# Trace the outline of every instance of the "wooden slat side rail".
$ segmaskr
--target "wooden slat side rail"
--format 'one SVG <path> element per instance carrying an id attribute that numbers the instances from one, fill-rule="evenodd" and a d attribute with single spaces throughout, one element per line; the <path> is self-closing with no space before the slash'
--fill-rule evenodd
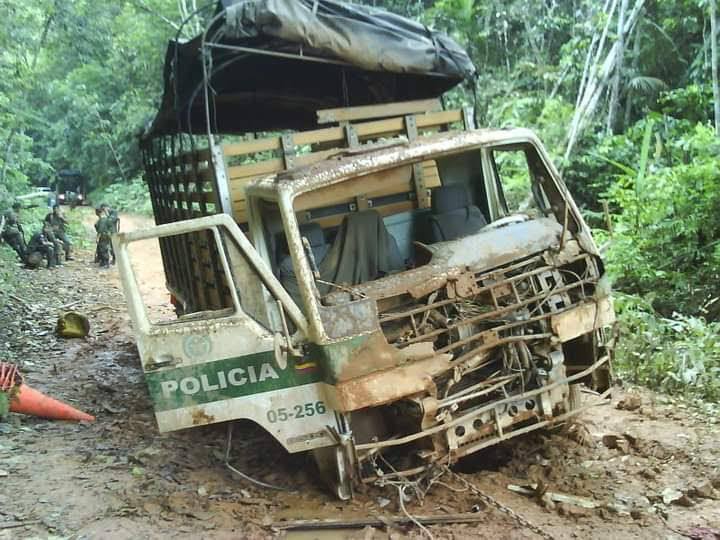
<path id="1" fill-rule="evenodd" d="M 234 217 L 239 223 L 247 222 L 247 211 L 245 199 L 245 186 L 255 178 L 285 170 L 288 162 L 283 153 L 288 151 L 289 139 L 293 167 L 300 167 L 321 161 L 347 148 L 349 135 L 343 127 L 327 127 L 286 135 L 284 141 L 278 136 L 223 145 L 222 149 L 226 162 L 239 164 L 228 166 L 229 191 Z M 180 152 L 171 158 L 172 148 L 165 147 L 153 153 L 146 153 L 146 168 L 153 181 L 151 192 L 164 222 L 213 213 L 220 211 L 214 188 L 214 173 L 209 161 L 211 156 L 208 149 Z M 454 123 L 462 123 L 463 115 L 460 110 L 425 112 L 439 108 L 434 100 L 424 100 L 420 102 L 401 103 L 371 111 L 374 107 L 348 113 L 343 108 L 336 111 L 342 118 L 379 117 L 417 110 L 425 113 L 414 116 L 418 132 L 438 131 Z M 402 136 L 406 134 L 405 116 L 352 123 L 352 129 L 360 142 L 386 137 Z M 372 203 L 373 198 L 414 191 L 412 184 L 404 181 L 397 184 L 391 182 L 382 186 L 368 185 L 363 196 Z M 427 201 L 427 190 L 440 186 L 440 179 L 435 162 L 423 162 L 423 194 L 415 193 L 416 200 Z M 328 206 L 316 197 L 317 204 L 309 202 L 303 204 L 302 208 Z M 331 201 L 346 202 L 347 197 L 330 197 Z M 358 207 L 363 207 L 366 201 L 358 200 Z M 296 151 L 307 152 L 308 148 L 316 150 L 308 153 L 295 153 Z M 259 159 L 251 163 L 241 163 L 249 159 Z"/>
<path id="2" fill-rule="evenodd" d="M 335 122 L 342 122 L 374 118 L 380 118 L 438 111 L 442 108 L 440 100 L 436 98 L 430 99 L 398 102 L 382 105 L 375 105 L 340 108 L 325 109 L 317 111 L 317 122 L 321 124 Z"/>
<path id="3" fill-rule="evenodd" d="M 348 191 L 355 193 L 361 193 L 369 200 L 390 195 L 413 192 L 414 188 L 411 182 L 412 174 L 412 167 L 407 165 L 384 171 L 365 175 L 356 180 L 363 189 L 353 189 L 345 183 L 338 184 L 300 195 L 295 202 L 295 208 L 297 212 L 319 207 L 356 202 L 354 198 L 347 196 Z M 231 180 L 231 196 L 233 203 L 233 213 L 237 221 L 245 222 L 247 218 L 247 210 L 244 187 L 252 178 Z M 432 160 L 422 162 L 424 173 L 424 184 L 427 189 L 433 189 L 441 185 L 436 162 Z"/>
<path id="4" fill-rule="evenodd" d="M 352 124 L 361 140 L 375 137 L 405 134 L 404 117 L 399 117 Z M 345 133 L 342 127 L 332 127 L 295 133 L 291 135 L 293 144 L 300 146 L 324 143 L 337 143 L 345 148 Z M 228 158 L 256 153 L 260 151 L 281 149 L 280 136 L 261 139 L 256 139 L 238 143 L 223 145 L 223 154 Z M 462 121 L 464 117 L 461 110 L 449 110 L 423 114 L 416 117 L 417 127 L 419 131 L 436 128 Z"/>

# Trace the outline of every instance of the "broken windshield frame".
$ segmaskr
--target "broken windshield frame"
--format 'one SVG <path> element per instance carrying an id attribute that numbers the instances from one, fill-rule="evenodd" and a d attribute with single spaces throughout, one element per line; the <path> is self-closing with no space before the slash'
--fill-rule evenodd
<path id="1" fill-rule="evenodd" d="M 466 155 L 483 156 L 474 173 L 480 173 L 472 181 L 470 188 L 480 190 L 487 200 L 481 201 L 474 197 L 474 203 L 484 206 L 483 210 L 490 223 L 508 216 L 510 212 L 503 197 L 503 188 L 493 159 L 492 152 L 521 151 L 525 156 L 531 181 L 530 197 L 534 200 L 539 212 L 546 216 L 552 215 L 562 224 L 567 209 L 569 231 L 577 232 L 582 222 L 575 217 L 576 208 L 572 202 L 568 202 L 565 196 L 567 192 L 555 172 L 549 168 L 543 151 L 529 138 L 502 145 L 485 144 L 472 146 L 453 151 L 423 156 L 422 161 L 446 159 Z M 289 186 L 284 186 L 276 191 L 263 190 L 262 197 L 249 195 L 250 211 L 261 217 L 258 228 L 251 225 L 253 241 L 267 257 L 271 249 L 263 232 L 265 221 L 261 207 L 262 200 L 277 203 L 288 247 L 288 252 L 297 278 L 298 294 L 297 303 L 305 307 L 304 312 L 308 319 L 311 338 L 323 343 L 330 339 L 322 322 L 321 312 L 323 308 L 311 266 L 305 254 L 300 227 L 301 223 L 295 204 L 299 196 L 324 189 L 320 187 L 314 189 L 306 183 L 303 188 L 296 190 Z M 383 169 L 340 179 L 331 183 L 326 187 L 344 184 L 358 177 L 408 167 L 421 160 L 401 160 Z M 530 219 L 543 216 L 535 215 Z"/>

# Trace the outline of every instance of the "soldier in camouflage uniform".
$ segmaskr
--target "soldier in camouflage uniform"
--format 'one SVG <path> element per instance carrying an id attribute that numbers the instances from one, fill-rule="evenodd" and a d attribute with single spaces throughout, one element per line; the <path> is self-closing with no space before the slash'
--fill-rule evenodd
<path id="1" fill-rule="evenodd" d="M 52 235 L 51 227 L 45 223 L 43 229 L 32 236 L 30 241 L 27 246 L 25 261 L 26 265 L 30 268 L 35 268 L 39 267 L 43 258 L 47 261 L 47 268 L 53 268 L 58 262 L 58 255 L 55 249 L 54 242 L 48 238 L 48 234 Z"/>
<path id="2" fill-rule="evenodd" d="M 99 218 L 95 226 L 97 233 L 97 241 L 96 258 L 102 268 L 109 268 L 112 247 L 111 236 L 114 231 L 114 225 L 103 208 L 97 208 L 96 213 Z"/>
<path id="3" fill-rule="evenodd" d="M 16 252 L 21 261 L 25 262 L 25 258 L 26 246 L 24 238 L 24 232 L 21 224 L 19 220 L 18 213 L 21 207 L 19 201 L 12 204 L 12 209 L 7 211 L 4 215 L 5 219 L 5 224 L 2 233 L 2 239 L 10 245 Z"/>
<path id="4" fill-rule="evenodd" d="M 55 236 L 53 229 L 51 225 L 43 221 L 43 227 L 42 231 L 48 241 L 52 243 L 54 253 L 55 265 L 62 265 L 60 257 L 60 253 L 63 251 L 64 247 L 63 243 Z"/>
<path id="5" fill-rule="evenodd" d="M 70 239 L 67 235 L 65 229 L 67 222 L 63 214 L 59 205 L 55 204 L 53 207 L 53 212 L 46 215 L 44 221 L 52 227 L 52 231 L 56 239 L 62 242 L 65 255 L 65 260 L 72 260 L 71 253 L 71 249 L 72 243 Z"/>
<path id="6" fill-rule="evenodd" d="M 117 210 L 111 207 L 104 202 L 101 207 L 106 213 L 112 227 L 113 233 L 119 233 L 120 229 L 119 216 Z M 114 248 L 111 242 L 110 246 L 111 260 L 110 264 L 115 264 L 116 256 L 115 258 Z"/>

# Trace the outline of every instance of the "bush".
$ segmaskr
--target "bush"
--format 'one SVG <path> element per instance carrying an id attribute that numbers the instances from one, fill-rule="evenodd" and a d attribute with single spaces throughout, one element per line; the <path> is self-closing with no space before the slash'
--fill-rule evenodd
<path id="1" fill-rule="evenodd" d="M 675 311 L 693 316 L 704 315 L 701 308 L 720 294 L 720 276 L 718 271 L 720 235 L 720 144 L 709 126 L 699 124 L 687 132 L 666 140 L 655 133 L 655 157 L 649 161 L 648 171 L 644 178 L 628 166 L 606 193 L 614 208 L 620 212 L 615 218 L 614 235 L 607 257 L 608 268 L 618 288 L 625 292 L 645 296 L 652 292 L 654 307 L 668 318 Z M 720 306 L 715 305 L 707 316 L 713 320 L 720 311 Z"/>
<path id="2" fill-rule="evenodd" d="M 717 338 L 720 327 L 720 323 L 708 323 L 703 318 L 686 316 L 676 312 L 669 318 L 663 318 L 652 308 L 652 298 L 646 298 L 617 294 L 615 303 L 618 315 L 619 340 L 616 350 L 615 368 L 622 379 L 671 394 L 720 402 L 720 343 Z"/>

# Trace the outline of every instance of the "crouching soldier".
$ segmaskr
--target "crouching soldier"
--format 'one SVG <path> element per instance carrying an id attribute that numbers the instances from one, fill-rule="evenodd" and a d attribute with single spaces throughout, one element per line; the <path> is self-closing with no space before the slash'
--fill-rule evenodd
<path id="1" fill-rule="evenodd" d="M 43 222 L 43 233 L 48 241 L 52 243 L 55 256 L 55 265 L 62 265 L 60 254 L 64 248 L 63 244 L 56 236 L 52 227 L 48 223 Z"/>
<path id="2" fill-rule="evenodd" d="M 47 262 L 47 268 L 53 268 L 58 263 L 57 259 L 58 255 L 55 249 L 54 242 L 48 238 L 47 233 L 52 234 L 50 226 L 45 224 L 43 230 L 39 231 L 32 236 L 27 246 L 25 259 L 25 263 L 28 268 L 36 268 L 41 265 L 43 257 Z"/>
<path id="3" fill-rule="evenodd" d="M 2 239 L 10 245 L 14 249 L 21 261 L 25 262 L 25 258 L 26 246 L 24 238 L 24 232 L 21 224 L 19 220 L 18 213 L 21 207 L 19 201 L 12 204 L 12 209 L 7 211 L 4 216 L 5 218 L 5 224 L 2 233 Z"/>
<path id="4" fill-rule="evenodd" d="M 65 255 L 65 260 L 72 260 L 71 251 L 72 242 L 66 233 L 66 228 L 67 222 L 58 203 L 54 204 L 52 213 L 46 214 L 44 221 L 49 224 L 52 228 L 53 233 L 56 239 L 61 242 Z"/>
<path id="5" fill-rule="evenodd" d="M 109 267 L 112 248 L 111 236 L 114 231 L 114 226 L 104 210 L 99 208 L 95 211 L 99 218 L 95 226 L 97 233 L 97 238 L 96 259 L 102 268 L 107 268 Z"/>

